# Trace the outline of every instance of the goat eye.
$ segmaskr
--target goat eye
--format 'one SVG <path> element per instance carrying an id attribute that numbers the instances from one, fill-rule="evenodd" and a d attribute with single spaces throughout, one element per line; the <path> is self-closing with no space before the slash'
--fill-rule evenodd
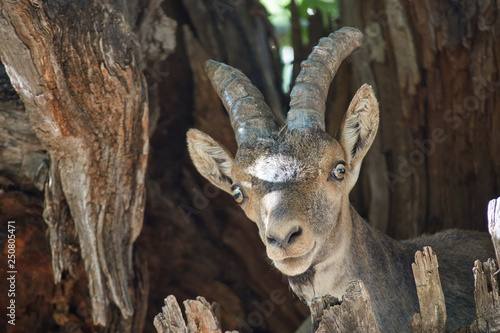
<path id="1" fill-rule="evenodd" d="M 335 179 L 340 180 L 341 180 L 344 178 L 345 174 L 345 165 L 341 163 L 338 163 L 332 172 L 332 176 L 333 175 Z"/>
<path id="2" fill-rule="evenodd" d="M 234 198 L 237 203 L 239 203 L 243 202 L 244 198 L 243 192 L 239 186 L 234 186 L 232 189 L 233 198 Z"/>

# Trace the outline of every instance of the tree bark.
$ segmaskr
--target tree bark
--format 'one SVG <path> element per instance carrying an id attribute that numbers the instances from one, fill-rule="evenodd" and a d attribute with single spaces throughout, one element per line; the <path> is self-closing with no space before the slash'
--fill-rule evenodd
<path id="1" fill-rule="evenodd" d="M 470 326 L 470 332 L 500 332 L 500 287 L 498 275 L 498 263 L 493 259 L 489 259 L 487 262 L 483 263 L 476 261 L 473 269 L 475 280 L 475 296 L 477 320 Z"/>
<path id="2" fill-rule="evenodd" d="M 112 330 L 121 329 L 129 332 L 134 325 L 132 321 L 134 312 L 145 306 L 145 293 L 128 293 L 133 281 L 132 245 L 141 231 L 144 205 L 144 178 L 148 148 L 147 128 L 148 114 L 145 82 L 139 69 L 140 47 L 121 13 L 109 3 L 86 1 L 68 3 L 16 1 L 3 3 L 0 8 L 1 44 L 9 46 L 1 48 L 0 55 L 14 86 L 24 102 L 31 123 L 42 145 L 49 153 L 51 160 L 48 183 L 46 188 L 44 218 L 49 227 L 55 282 L 60 282 L 63 270 L 70 268 L 61 251 L 66 241 L 65 226 L 74 223 L 88 278 L 94 323 Z M 115 313 L 111 304 L 115 305 L 122 315 Z M 89 20 L 74 20 L 81 15 Z"/>
<path id="3" fill-rule="evenodd" d="M 310 305 L 313 328 L 313 332 L 318 333 L 351 332 L 371 332 L 375 333 L 380 332 L 377 320 L 373 311 L 369 294 L 361 281 L 352 281 L 349 285 L 340 305 L 338 300 L 331 296 L 324 296 L 317 299 Z"/>
<path id="4" fill-rule="evenodd" d="M 360 1 L 342 0 L 340 26 L 355 26 L 365 33 L 365 47 L 353 54 L 350 71 L 340 72 L 335 79 L 351 86 L 350 95 L 365 82 L 373 86 L 380 103 L 381 125 L 376 139 L 364 162 L 357 190 L 352 195 L 362 214 L 375 226 L 397 238 L 407 238 L 452 227 L 487 231 L 485 208 L 489 198 L 496 196 L 500 187 L 500 115 L 498 111 L 500 82 L 500 45 L 497 41 L 500 21 L 498 3 L 493 1 L 417 1 L 383 0 Z M 343 113 L 347 108 L 346 104 L 330 110 L 329 117 L 338 119 L 333 113 Z M 339 82 L 337 97 L 343 99 L 346 92 Z"/>

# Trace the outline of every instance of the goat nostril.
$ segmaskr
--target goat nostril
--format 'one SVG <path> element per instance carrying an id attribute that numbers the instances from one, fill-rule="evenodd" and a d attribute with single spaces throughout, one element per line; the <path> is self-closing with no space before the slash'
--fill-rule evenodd
<path id="1" fill-rule="evenodd" d="M 289 238 L 288 239 L 288 243 L 290 244 L 299 237 L 302 233 L 302 228 L 298 227 L 298 229 L 290 234 Z"/>
<path id="2" fill-rule="evenodd" d="M 290 231 L 284 238 L 281 238 L 273 234 L 269 234 L 266 236 L 266 240 L 268 244 L 277 245 L 275 246 L 285 248 L 287 247 L 299 237 L 302 233 L 302 228 L 301 228 L 297 226 L 291 230 Z"/>
<path id="3" fill-rule="evenodd" d="M 275 238 L 271 237 L 268 236 L 267 238 L 267 242 L 271 244 L 274 244 L 279 246 L 279 243 Z"/>

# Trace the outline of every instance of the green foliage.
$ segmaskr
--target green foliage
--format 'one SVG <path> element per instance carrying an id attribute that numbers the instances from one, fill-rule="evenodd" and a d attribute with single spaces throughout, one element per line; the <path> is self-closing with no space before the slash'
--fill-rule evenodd
<path id="1" fill-rule="evenodd" d="M 304 30 L 307 28 L 308 18 L 311 14 L 321 10 L 325 26 L 328 25 L 330 19 L 338 18 L 339 12 L 338 0 L 295 0 L 296 4 L 299 10 L 300 21 Z M 291 0 L 261 0 L 261 1 L 268 11 L 270 15 L 269 18 L 278 33 L 290 30 L 290 17 L 291 19 L 290 6 Z M 281 34 L 284 38 L 280 41 L 285 43 L 281 45 L 289 45 L 290 42 L 289 33 Z"/>
<path id="2" fill-rule="evenodd" d="M 293 49 L 291 47 L 291 16 L 290 5 L 292 0 L 261 0 L 261 2 L 266 8 L 269 14 L 269 19 L 274 28 L 277 39 L 280 46 L 280 54 L 284 65 L 283 70 L 283 91 L 289 92 L 292 74 Z M 308 27 L 309 21 L 309 16 L 315 14 L 319 11 L 321 12 L 324 26 L 326 27 L 330 26 L 330 21 L 338 17 L 339 13 L 339 9 L 338 0 L 295 0 L 299 14 L 299 21 L 302 27 L 301 36 L 303 44 L 307 44 L 309 39 Z"/>
<path id="3" fill-rule="evenodd" d="M 307 18 L 309 14 L 310 10 L 316 11 L 317 10 L 321 11 L 323 15 L 325 20 L 328 20 L 328 18 L 335 18 L 339 15 L 338 5 L 338 1 L 334 0 L 298 0 L 296 2 L 299 9 L 301 18 Z"/>

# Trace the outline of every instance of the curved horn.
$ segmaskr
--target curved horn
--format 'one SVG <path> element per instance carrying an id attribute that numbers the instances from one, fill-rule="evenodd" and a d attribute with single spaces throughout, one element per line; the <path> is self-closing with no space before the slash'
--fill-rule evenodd
<path id="1" fill-rule="evenodd" d="M 222 101 L 230 117 L 231 123 L 234 130 L 238 147 L 243 142 L 251 137 L 257 137 L 262 138 L 270 136 L 272 132 L 276 130 L 276 127 L 271 109 L 265 102 L 261 93 L 242 72 L 232 67 L 222 63 L 211 60 L 205 61 L 205 68 L 215 90 Z"/>
<path id="2" fill-rule="evenodd" d="M 316 126 L 325 129 L 325 104 L 330 84 L 334 77 L 342 61 L 354 50 L 362 44 L 363 36 L 361 32 L 356 28 L 345 27 L 324 38 L 321 38 L 318 45 L 314 49 L 307 59 L 301 63 L 301 71 L 296 79 L 296 83 L 291 92 L 290 109 L 287 116 L 288 129 L 306 128 Z"/>

